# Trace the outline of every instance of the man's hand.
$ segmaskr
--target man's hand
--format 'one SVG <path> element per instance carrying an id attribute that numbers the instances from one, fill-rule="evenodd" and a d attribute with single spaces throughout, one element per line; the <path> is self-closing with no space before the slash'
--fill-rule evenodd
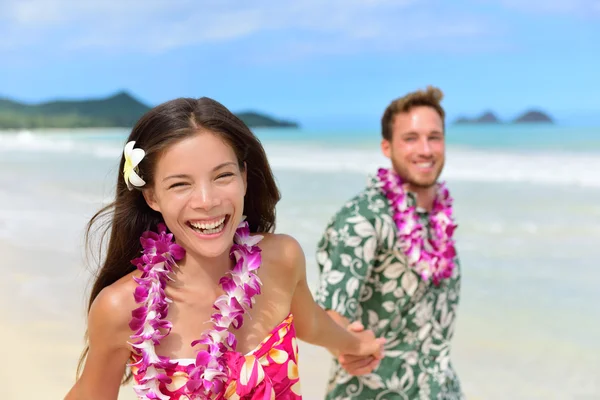
<path id="1" fill-rule="evenodd" d="M 364 375 L 372 372 L 378 365 L 383 356 L 383 348 L 378 353 L 368 356 L 340 355 L 337 357 L 340 364 L 348 373 L 355 376 Z M 356 321 L 347 326 L 347 329 L 352 332 L 357 333 L 364 331 L 364 327 L 360 322 Z"/>

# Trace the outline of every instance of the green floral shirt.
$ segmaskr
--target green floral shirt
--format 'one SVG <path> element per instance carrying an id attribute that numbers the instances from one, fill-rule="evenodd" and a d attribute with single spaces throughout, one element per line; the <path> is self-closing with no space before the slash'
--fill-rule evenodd
<path id="1" fill-rule="evenodd" d="M 335 400 L 350 399 L 372 400 L 411 399 L 463 399 L 459 381 L 450 361 L 450 342 L 453 334 L 460 291 L 460 267 L 457 259 L 453 276 L 437 286 L 423 280 L 408 266 L 406 257 L 400 249 L 389 203 L 373 177 L 367 188 L 343 206 L 331 221 L 318 245 L 317 261 L 322 274 L 315 300 L 324 308 L 334 310 L 351 321 L 359 320 L 379 337 L 386 336 L 385 357 L 371 374 L 358 377 L 348 375 L 335 360 L 330 378 L 327 399 Z M 420 220 L 430 233 L 427 212 L 418 212 Z M 415 204 L 415 197 L 409 193 L 409 201 Z"/>

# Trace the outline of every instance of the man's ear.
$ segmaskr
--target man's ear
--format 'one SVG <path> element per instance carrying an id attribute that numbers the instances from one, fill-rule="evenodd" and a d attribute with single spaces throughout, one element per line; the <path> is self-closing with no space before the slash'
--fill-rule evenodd
<path id="1" fill-rule="evenodd" d="M 161 212 L 160 208 L 157 201 L 156 202 L 156 197 L 155 193 L 153 189 L 144 189 L 142 192 L 145 200 L 149 207 L 154 210 L 158 212 Z"/>
<path id="2" fill-rule="evenodd" d="M 390 158 L 391 158 L 391 143 L 389 140 L 385 139 L 383 139 L 381 143 L 381 150 L 385 157 Z"/>

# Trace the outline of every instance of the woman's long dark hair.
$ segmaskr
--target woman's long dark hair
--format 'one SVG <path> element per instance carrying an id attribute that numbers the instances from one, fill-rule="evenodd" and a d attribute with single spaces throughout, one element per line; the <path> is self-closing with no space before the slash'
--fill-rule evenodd
<path id="1" fill-rule="evenodd" d="M 242 121 L 217 101 L 204 97 L 199 99 L 179 98 L 157 106 L 142 116 L 132 130 L 126 142 L 135 141 L 135 148 L 142 148 L 147 153 L 139 165 L 139 175 L 146 181 L 146 187 L 152 187 L 156 163 L 162 152 L 174 143 L 203 131 L 209 131 L 222 137 L 234 150 L 241 170 L 247 169 L 247 188 L 244 200 L 244 213 L 251 232 L 260 233 L 271 232 L 275 227 L 276 206 L 280 195 L 264 150 L 260 142 Z M 148 206 L 140 190 L 129 190 L 123 178 L 124 157 L 122 155 L 116 187 L 115 200 L 95 214 L 88 223 L 85 238 L 88 251 L 93 250 L 92 239 L 99 233 L 98 260 L 103 260 L 94 282 L 88 304 L 88 312 L 100 291 L 136 269 L 129 261 L 139 256 L 141 249 L 139 239 L 143 232 L 153 228 L 162 221 L 162 216 Z M 77 375 L 81 373 L 89 348 L 87 344 L 79 360 Z M 101 250 L 109 231 L 108 246 L 104 258 Z M 131 378 L 129 374 L 124 377 L 123 384 Z"/>

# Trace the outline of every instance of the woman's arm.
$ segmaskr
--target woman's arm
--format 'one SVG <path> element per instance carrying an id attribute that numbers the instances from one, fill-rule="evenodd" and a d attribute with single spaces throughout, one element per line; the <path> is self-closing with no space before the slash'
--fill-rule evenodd
<path id="1" fill-rule="evenodd" d="M 359 356 L 368 356 L 373 355 L 380 359 L 382 355 L 383 338 L 376 339 L 372 331 L 368 330 L 353 333 L 347 330 L 331 318 L 326 311 L 316 303 L 308 286 L 306 278 L 306 267 L 304 254 L 301 247 L 297 241 L 289 236 L 285 236 L 283 247 L 286 262 L 291 263 L 290 268 L 296 274 L 297 284 L 293 294 L 291 309 L 294 316 L 294 323 L 299 339 L 312 344 L 324 347 L 338 354 L 349 354 Z"/>
<path id="2" fill-rule="evenodd" d="M 65 400 L 117 400 L 119 390 L 125 371 L 126 364 L 130 356 L 130 350 L 127 344 L 130 333 L 128 325 L 129 315 L 129 304 L 133 302 L 133 297 L 130 292 L 130 299 L 119 293 L 119 289 L 110 286 L 101 291 L 93 303 L 88 316 L 88 336 L 89 350 L 81 376 L 66 396 Z"/>

